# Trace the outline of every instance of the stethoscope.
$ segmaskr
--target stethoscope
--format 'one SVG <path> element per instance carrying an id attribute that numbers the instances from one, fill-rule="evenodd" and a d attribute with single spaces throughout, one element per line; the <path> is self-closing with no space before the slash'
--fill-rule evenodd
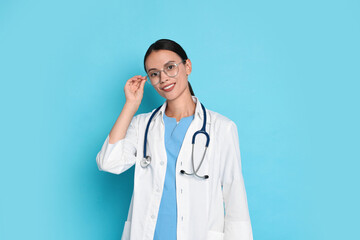
<path id="1" fill-rule="evenodd" d="M 191 155 L 192 163 L 193 173 L 188 173 L 184 170 L 179 171 L 182 174 L 191 175 L 195 175 L 200 178 L 206 179 L 210 177 L 208 175 L 200 176 L 197 173 L 199 169 L 203 162 L 209 143 L 210 139 L 209 135 L 206 131 L 206 114 L 205 107 L 200 102 L 203 112 L 203 124 L 202 128 L 194 133 L 192 139 L 192 157 Z M 205 146 L 205 150 L 200 163 L 197 169 L 195 171 L 194 161 L 193 157 L 194 151 L 195 139 L 198 134 L 203 134 L 206 136 L 207 140 Z M 160 106 L 151 115 L 146 127 L 144 141 L 144 147 L 143 158 L 140 163 L 140 165 L 144 168 L 148 166 L 151 162 L 151 157 L 146 155 L 146 148 L 147 136 L 150 124 L 152 120 L 156 113 L 160 110 L 161 106 Z"/>

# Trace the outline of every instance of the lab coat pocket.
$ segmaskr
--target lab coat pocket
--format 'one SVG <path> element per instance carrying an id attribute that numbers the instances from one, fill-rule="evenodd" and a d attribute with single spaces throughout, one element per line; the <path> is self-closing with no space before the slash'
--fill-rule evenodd
<path id="1" fill-rule="evenodd" d="M 208 233 L 206 240 L 223 240 L 224 238 L 224 234 L 223 232 L 213 231 L 214 230 L 209 230 Z"/>
<path id="2" fill-rule="evenodd" d="M 130 228 L 131 224 L 130 221 L 125 221 L 123 232 L 121 240 L 129 240 L 130 238 Z"/>

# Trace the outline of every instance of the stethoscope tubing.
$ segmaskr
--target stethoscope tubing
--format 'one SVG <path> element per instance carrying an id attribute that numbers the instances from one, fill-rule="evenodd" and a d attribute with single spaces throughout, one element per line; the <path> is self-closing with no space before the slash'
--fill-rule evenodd
<path id="1" fill-rule="evenodd" d="M 209 135 L 206 131 L 206 121 L 207 119 L 206 112 L 205 108 L 202 103 L 200 103 L 203 111 L 203 125 L 201 129 L 195 132 L 192 138 L 192 163 L 193 173 L 186 173 L 185 170 L 181 170 L 180 173 L 188 175 L 195 175 L 200 178 L 206 179 L 210 177 L 207 175 L 201 176 L 197 174 L 198 171 L 202 164 L 205 157 L 206 152 L 209 145 L 210 140 L 210 136 Z M 199 134 L 204 134 L 206 137 L 205 151 L 204 152 L 200 163 L 197 169 L 195 170 L 193 154 L 194 156 L 194 148 L 196 137 Z M 152 120 L 155 115 L 160 109 L 163 106 L 159 106 L 151 115 L 146 127 L 144 139 L 144 145 L 143 158 L 141 161 L 141 166 L 144 168 L 148 166 L 151 162 L 151 157 L 146 155 L 146 150 L 147 137 L 150 124 Z"/>

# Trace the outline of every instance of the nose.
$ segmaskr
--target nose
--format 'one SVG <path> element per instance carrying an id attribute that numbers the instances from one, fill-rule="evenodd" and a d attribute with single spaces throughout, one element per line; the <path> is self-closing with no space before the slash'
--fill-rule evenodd
<path id="1" fill-rule="evenodd" d="M 163 71 L 161 71 L 160 74 L 160 81 L 161 83 L 167 81 L 168 79 L 168 78 L 167 74 Z"/>

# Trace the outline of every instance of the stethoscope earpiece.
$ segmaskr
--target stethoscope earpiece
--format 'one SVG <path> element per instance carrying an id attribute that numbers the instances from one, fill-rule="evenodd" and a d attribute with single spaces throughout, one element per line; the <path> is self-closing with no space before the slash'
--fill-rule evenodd
<path id="1" fill-rule="evenodd" d="M 200 176 L 195 173 L 197 172 L 195 172 L 191 174 L 185 172 L 185 170 L 180 170 L 181 175 L 182 174 L 191 175 L 195 175 L 200 178 L 207 179 L 210 177 L 208 175 Z"/>

